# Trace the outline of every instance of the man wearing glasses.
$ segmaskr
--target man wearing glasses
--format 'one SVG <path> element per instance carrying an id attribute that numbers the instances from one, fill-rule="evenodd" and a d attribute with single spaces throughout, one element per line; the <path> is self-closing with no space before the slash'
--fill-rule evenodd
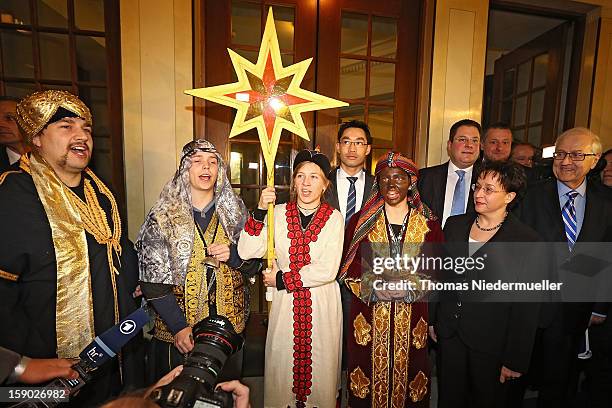
<path id="1" fill-rule="evenodd" d="M 574 128 L 564 132 L 557 138 L 553 158 L 553 172 L 555 177 L 529 187 L 520 208 L 520 218 L 538 232 L 545 242 L 567 242 L 567 252 L 561 255 L 563 259 L 568 259 L 580 252 L 580 242 L 610 242 L 612 227 L 612 205 L 587 180 L 587 173 L 594 168 L 601 154 L 602 146 L 599 137 L 586 128 Z M 571 373 L 578 351 L 580 341 L 586 329 L 604 323 L 611 305 L 602 303 L 544 303 L 540 316 L 537 345 L 534 354 L 545 369 L 541 372 L 538 407 L 564 407 L 570 404 L 575 390 L 570 383 Z"/>
<path id="2" fill-rule="evenodd" d="M 470 187 L 475 181 L 477 174 L 474 167 L 479 155 L 480 147 L 481 127 L 479 123 L 469 119 L 463 119 L 453 124 L 450 129 L 447 150 L 450 160 L 443 164 L 422 169 L 419 177 L 418 188 L 422 200 L 442 221 L 442 227 L 449 216 L 463 214 L 474 210 L 473 193 Z"/>
<path id="3" fill-rule="evenodd" d="M 331 206 L 340 211 L 344 218 L 346 226 L 353 215 L 359 211 L 368 198 L 375 178 L 364 168 L 367 156 L 371 153 L 372 137 L 368 125 L 362 121 L 352 120 L 342 124 L 339 129 L 336 150 L 339 165 L 331 171 L 328 177 L 331 182 L 330 186 L 325 193 L 325 199 Z M 349 316 L 351 300 L 351 293 L 345 285 L 341 285 L 341 297 L 343 312 L 343 349 L 342 364 L 343 376 L 347 365 L 346 346 L 346 337 L 349 332 Z M 346 387 L 342 390 L 343 398 L 346 398 Z"/>
<path id="4" fill-rule="evenodd" d="M 346 226 L 353 215 L 360 210 L 367 199 L 373 183 L 374 177 L 364 169 L 365 161 L 371 150 L 372 138 L 369 128 L 366 123 L 356 120 L 352 120 L 341 124 L 338 133 L 338 140 L 336 144 L 336 151 L 339 162 L 339 166 L 331 171 L 329 178 L 332 184 L 326 194 L 329 204 L 340 211 L 344 217 Z"/>

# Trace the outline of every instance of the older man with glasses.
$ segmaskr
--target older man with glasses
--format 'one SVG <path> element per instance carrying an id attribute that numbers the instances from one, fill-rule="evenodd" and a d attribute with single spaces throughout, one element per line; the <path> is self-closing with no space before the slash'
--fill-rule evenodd
<path id="1" fill-rule="evenodd" d="M 530 186 L 519 210 L 521 219 L 537 231 L 545 241 L 567 243 L 567 251 L 560 257 L 565 260 L 579 254 L 581 242 L 610 242 L 612 238 L 612 205 L 587 179 L 588 172 L 594 168 L 602 152 L 600 138 L 587 128 L 572 128 L 563 133 L 556 139 L 553 166 L 554 178 Z M 564 407 L 570 404 L 575 391 L 569 382 L 581 340 L 587 327 L 604 323 L 610 307 L 607 303 L 549 303 L 543 305 L 539 323 L 537 348 L 534 352 L 543 368 L 539 380 L 540 385 L 538 407 Z"/>

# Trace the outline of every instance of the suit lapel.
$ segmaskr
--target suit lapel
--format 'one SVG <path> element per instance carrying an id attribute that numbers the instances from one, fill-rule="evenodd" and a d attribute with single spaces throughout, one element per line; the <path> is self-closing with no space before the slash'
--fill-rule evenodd
<path id="1" fill-rule="evenodd" d="M 363 195 L 361 207 L 362 209 L 370 195 L 371 190 L 373 185 L 374 177 L 371 175 L 366 171 L 365 174 L 365 182 Z"/>
<path id="2" fill-rule="evenodd" d="M 478 170 L 475 164 L 472 170 L 472 174 L 470 182 L 468 198 L 468 200 L 466 208 L 466 213 L 469 212 L 475 212 L 474 197 L 474 193 L 472 189 L 472 185 L 475 184 L 478 176 Z"/>
<path id="3" fill-rule="evenodd" d="M 431 209 L 441 220 L 444 212 L 444 206 L 445 200 L 448 171 L 449 162 L 448 161 L 439 168 L 439 172 L 434 177 L 435 182 L 432 186 L 432 193 L 433 197 L 432 201 L 432 205 L 436 207 Z M 436 188 L 439 184 L 440 188 Z"/>
<path id="4" fill-rule="evenodd" d="M 597 195 L 596 191 L 589 185 L 587 185 L 586 196 L 586 203 L 583 221 L 577 241 L 588 241 L 599 240 L 600 238 L 597 233 L 597 228 L 601 223 L 604 218 L 604 208 L 606 203 L 602 202 L 601 197 Z"/>
<path id="5" fill-rule="evenodd" d="M 329 177 L 331 184 L 330 189 L 328 197 L 327 195 L 328 203 L 334 208 L 340 211 L 339 202 L 337 188 L 337 167 L 330 172 Z"/>
<path id="6" fill-rule="evenodd" d="M 544 206 L 551 220 L 551 225 L 557 230 L 557 234 L 561 241 L 566 241 L 565 229 L 563 224 L 556 180 L 554 179 L 542 186 L 544 191 Z"/>

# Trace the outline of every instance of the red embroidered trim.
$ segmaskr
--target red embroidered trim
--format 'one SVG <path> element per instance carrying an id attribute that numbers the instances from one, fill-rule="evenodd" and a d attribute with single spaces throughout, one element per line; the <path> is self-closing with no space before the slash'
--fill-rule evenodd
<path id="1" fill-rule="evenodd" d="M 263 228 L 264 224 L 263 222 L 258 221 L 254 219 L 252 215 L 250 215 L 246 223 L 244 228 L 247 233 L 251 236 L 259 236 Z"/>
<path id="2" fill-rule="evenodd" d="M 307 398 L 311 393 L 312 381 L 312 304 L 310 288 L 304 288 L 299 271 L 311 261 L 309 243 L 317 241 L 319 234 L 333 212 L 333 208 L 326 203 L 322 204 L 312 219 L 306 231 L 302 231 L 296 202 L 289 202 L 286 207 L 286 218 L 289 238 L 291 242 L 289 250 L 290 266 L 290 271 L 283 273 L 282 278 L 288 291 L 293 293 L 293 351 L 293 386 L 292 391 L 296 396 L 296 407 L 304 408 Z"/>

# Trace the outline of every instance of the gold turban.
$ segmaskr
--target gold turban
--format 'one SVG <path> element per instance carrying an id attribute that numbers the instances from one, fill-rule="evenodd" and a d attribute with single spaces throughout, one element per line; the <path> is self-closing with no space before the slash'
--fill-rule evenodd
<path id="1" fill-rule="evenodd" d="M 59 108 L 63 108 L 77 115 L 85 120 L 88 124 L 92 125 L 92 118 L 89 108 L 76 96 L 68 92 L 59 90 L 46 90 L 32 93 L 21 100 L 18 104 L 16 110 L 17 122 L 28 142 L 31 142 L 34 137 L 46 126 L 51 118 L 55 115 Z"/>

